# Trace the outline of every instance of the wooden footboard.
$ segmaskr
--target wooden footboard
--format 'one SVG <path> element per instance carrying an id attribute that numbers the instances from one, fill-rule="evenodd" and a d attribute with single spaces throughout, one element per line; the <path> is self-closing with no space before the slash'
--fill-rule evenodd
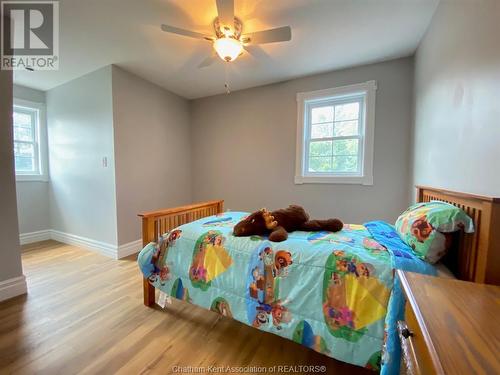
<path id="1" fill-rule="evenodd" d="M 142 219 L 142 229 L 143 247 L 152 242 L 156 242 L 161 235 L 179 226 L 199 219 L 205 217 L 221 213 L 223 212 L 223 200 L 215 200 L 206 202 L 166 209 L 148 212 L 139 214 Z M 143 281 L 144 304 L 147 306 L 153 306 L 155 302 L 155 290 L 145 277 Z"/>

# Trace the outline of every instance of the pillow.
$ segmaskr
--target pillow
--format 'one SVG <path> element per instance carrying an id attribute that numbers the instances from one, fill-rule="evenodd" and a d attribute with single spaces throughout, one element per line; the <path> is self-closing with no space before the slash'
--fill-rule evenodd
<path id="1" fill-rule="evenodd" d="M 395 226 L 400 236 L 407 245 L 409 245 L 417 256 L 431 263 L 437 262 L 441 257 L 445 255 L 447 248 L 447 242 L 446 237 L 441 233 L 450 233 L 462 229 L 467 233 L 472 233 L 474 229 L 472 220 L 464 211 L 459 208 L 447 203 L 439 201 L 430 201 L 432 202 L 418 203 L 411 206 L 397 218 Z"/>

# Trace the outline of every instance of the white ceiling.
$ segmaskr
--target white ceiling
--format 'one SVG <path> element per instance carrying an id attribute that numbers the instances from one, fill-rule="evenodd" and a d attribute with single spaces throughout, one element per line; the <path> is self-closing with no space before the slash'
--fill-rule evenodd
<path id="1" fill-rule="evenodd" d="M 216 16 L 215 0 L 60 0 L 60 71 L 31 72 L 17 71 L 14 78 L 15 83 L 43 90 L 47 90 L 106 65 L 115 64 L 186 98 L 196 98 L 225 92 L 224 85 L 224 64 L 221 60 L 209 67 L 200 69 L 196 66 L 213 50 L 209 42 L 165 33 L 160 30 L 160 24 L 164 23 L 201 32 L 212 34 L 211 22 Z M 281 81 L 300 76 L 400 57 L 413 54 L 427 28 L 439 0 L 235 0 L 235 13 L 244 23 L 244 31 L 255 31 L 275 27 L 291 25 L 293 41 L 263 45 L 255 52 L 255 57 L 247 54 L 241 56 L 227 68 L 231 90 L 236 90 Z"/>

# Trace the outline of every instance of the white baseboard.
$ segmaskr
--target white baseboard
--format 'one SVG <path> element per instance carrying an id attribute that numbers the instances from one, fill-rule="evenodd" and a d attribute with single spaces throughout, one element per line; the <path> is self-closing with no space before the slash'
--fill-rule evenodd
<path id="1" fill-rule="evenodd" d="M 119 246 L 96 240 L 55 230 L 48 230 L 22 234 L 20 236 L 20 241 L 22 245 L 35 242 L 52 239 L 59 242 L 84 248 L 97 252 L 114 259 L 120 259 L 139 252 L 142 248 L 142 240 L 133 241 Z"/>
<path id="2" fill-rule="evenodd" d="M 142 240 L 140 239 L 135 241 L 134 241 L 118 246 L 117 253 L 117 259 L 119 259 L 138 253 L 142 248 Z"/>
<path id="3" fill-rule="evenodd" d="M 104 242 L 98 241 L 88 238 L 55 230 L 51 230 L 51 238 L 56 241 L 89 249 L 90 250 L 98 252 L 104 255 L 114 259 L 118 259 L 117 255 L 118 253 L 116 245 L 110 244 Z"/>
<path id="4" fill-rule="evenodd" d="M 27 287 L 26 280 L 24 275 L 17 277 L 8 279 L 0 282 L 0 301 L 2 301 L 27 293 Z"/>
<path id="5" fill-rule="evenodd" d="M 51 230 L 40 230 L 42 231 L 37 231 L 33 232 L 25 233 L 20 234 L 20 244 L 23 245 L 47 240 L 51 239 Z"/>

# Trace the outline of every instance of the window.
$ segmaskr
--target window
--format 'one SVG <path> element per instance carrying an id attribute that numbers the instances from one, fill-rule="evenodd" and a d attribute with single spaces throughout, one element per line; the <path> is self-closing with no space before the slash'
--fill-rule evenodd
<path id="1" fill-rule="evenodd" d="M 295 183 L 344 183 L 373 185 L 373 143 L 375 98 L 376 84 L 374 80 L 365 83 L 330 89 L 297 94 L 298 111 L 296 173 Z"/>
<path id="2" fill-rule="evenodd" d="M 16 180 L 46 180 L 47 175 L 46 160 L 46 155 L 44 131 L 44 107 L 40 104 L 14 99 L 13 116 L 13 131 Z"/>

